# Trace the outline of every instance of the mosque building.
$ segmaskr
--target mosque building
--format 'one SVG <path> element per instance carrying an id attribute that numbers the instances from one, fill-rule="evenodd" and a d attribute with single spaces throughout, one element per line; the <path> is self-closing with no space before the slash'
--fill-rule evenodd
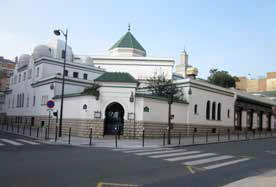
<path id="1" fill-rule="evenodd" d="M 168 127 L 168 98 L 159 97 L 149 94 L 145 88 L 147 79 L 163 74 L 167 79 L 171 79 L 183 93 L 182 99 L 173 102 L 171 108 L 173 128 L 172 134 L 180 133 L 190 135 L 194 130 L 199 133 L 257 129 L 262 130 L 270 130 L 276 128 L 275 111 L 276 102 L 253 96 L 237 90 L 224 88 L 196 79 L 197 69 L 188 64 L 188 53 L 184 50 L 180 55 L 180 64 L 176 65 L 173 58 L 164 58 L 148 57 L 145 49 L 134 37 L 129 28 L 126 34 L 121 37 L 109 50 L 109 56 L 101 56 L 75 55 L 71 47 L 67 45 L 66 60 L 64 102 L 63 113 L 63 130 L 66 134 L 71 126 L 72 134 L 78 136 L 88 136 L 89 129 L 93 128 L 93 136 L 102 138 L 106 135 L 113 135 L 118 127 L 122 135 L 126 137 L 140 137 L 143 129 L 147 132 L 147 136 L 160 136 Z M 49 112 L 46 105 L 48 100 L 55 100 L 54 112 L 60 113 L 60 109 L 63 65 L 65 54 L 64 42 L 56 38 L 45 45 L 37 45 L 31 54 L 24 54 L 20 56 L 10 79 L 10 85 L 5 94 L 5 103 L 1 104 L 1 123 L 18 123 L 22 125 L 41 126 L 47 125 Z M 50 122 L 50 130 L 59 125 L 53 115 Z M 92 90 L 86 89 L 98 85 L 97 89 Z"/>

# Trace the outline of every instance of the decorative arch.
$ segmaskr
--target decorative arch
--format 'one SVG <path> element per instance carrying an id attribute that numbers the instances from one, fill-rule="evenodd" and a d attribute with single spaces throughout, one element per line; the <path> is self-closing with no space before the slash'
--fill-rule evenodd
<path id="1" fill-rule="evenodd" d="M 212 105 L 212 120 L 215 120 L 216 118 L 216 102 L 213 102 Z"/>
<path id="2" fill-rule="evenodd" d="M 210 102 L 208 99 L 206 106 L 206 119 L 210 119 Z"/>
<path id="3" fill-rule="evenodd" d="M 125 111 L 123 106 L 120 103 L 116 102 L 112 102 L 107 106 L 105 110 L 104 129 L 104 135 L 110 135 L 115 134 L 117 130 L 120 135 L 123 133 L 124 125 L 124 115 Z"/>
<path id="4" fill-rule="evenodd" d="M 217 114 L 217 120 L 221 120 L 221 103 L 218 103 Z"/>

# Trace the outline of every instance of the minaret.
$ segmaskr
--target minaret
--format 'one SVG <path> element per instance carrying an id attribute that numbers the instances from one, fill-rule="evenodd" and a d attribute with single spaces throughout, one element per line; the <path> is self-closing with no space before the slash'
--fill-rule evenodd
<path id="1" fill-rule="evenodd" d="M 175 73 L 180 75 L 184 77 L 186 77 L 186 71 L 189 66 L 188 61 L 188 55 L 185 49 L 184 47 L 184 49 L 180 54 L 180 64 L 176 65 L 175 69 Z"/>

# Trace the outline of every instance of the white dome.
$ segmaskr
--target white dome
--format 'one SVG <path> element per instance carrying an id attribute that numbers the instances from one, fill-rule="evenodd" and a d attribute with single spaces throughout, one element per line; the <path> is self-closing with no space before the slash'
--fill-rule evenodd
<path id="1" fill-rule="evenodd" d="M 35 47 L 33 51 L 33 55 L 34 59 L 36 59 L 42 57 L 52 57 L 51 50 L 51 48 L 45 45 L 39 45 Z"/>
<path id="2" fill-rule="evenodd" d="M 65 48 L 65 42 L 57 38 L 53 38 L 53 39 L 49 41 L 48 46 L 53 49 L 53 57 L 58 59 L 62 59 L 63 57 L 62 55 Z M 73 52 L 71 47 L 68 45 L 67 44 L 66 55 L 66 59 L 67 61 L 72 62 L 74 58 Z"/>
<path id="3" fill-rule="evenodd" d="M 19 58 L 18 63 L 20 68 L 21 67 L 25 65 L 28 65 L 30 61 L 31 56 L 28 54 L 22 54 Z"/>

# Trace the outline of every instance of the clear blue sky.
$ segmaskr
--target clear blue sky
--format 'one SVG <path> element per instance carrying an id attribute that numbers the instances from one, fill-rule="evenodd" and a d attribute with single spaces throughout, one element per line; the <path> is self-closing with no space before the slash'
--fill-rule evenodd
<path id="1" fill-rule="evenodd" d="M 35 45 L 48 42 L 53 36 L 52 31 L 56 28 L 69 29 L 69 43 L 72 47 L 75 54 L 99 55 L 107 53 L 108 48 L 122 36 L 127 30 L 128 21 L 131 23 L 133 34 L 146 50 L 149 56 L 172 57 L 179 63 L 179 53 L 185 46 L 190 56 L 190 64 L 199 68 L 200 77 L 207 78 L 210 68 L 217 68 L 229 71 L 232 74 L 240 76 L 250 74 L 254 76 L 264 75 L 269 71 L 276 71 L 276 0 L 173 0 L 141 0 L 137 1 L 105 0 L 49 0 L 45 1 L 33 0 L 1 0 L 0 23 L 0 55 L 10 58 L 17 56 L 23 53 L 30 53 Z"/>

